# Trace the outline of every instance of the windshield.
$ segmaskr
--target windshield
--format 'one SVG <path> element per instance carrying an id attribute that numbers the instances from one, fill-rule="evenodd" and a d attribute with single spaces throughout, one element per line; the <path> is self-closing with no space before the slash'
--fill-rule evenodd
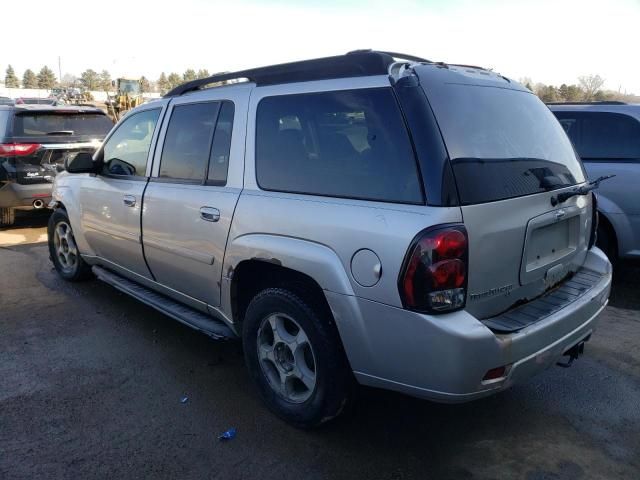
<path id="1" fill-rule="evenodd" d="M 17 137 L 68 135 L 81 136 L 89 136 L 100 139 L 105 137 L 113 125 L 111 121 L 106 115 L 98 113 L 61 113 L 33 112 L 26 114 L 21 114 L 16 116 L 14 122 L 14 130 L 13 135 Z"/>
<path id="2" fill-rule="evenodd" d="M 136 94 L 140 93 L 140 82 L 133 80 L 120 80 L 120 89 L 121 93 Z"/>
<path id="3" fill-rule="evenodd" d="M 503 88 L 465 84 L 448 84 L 446 88 L 447 95 L 436 95 L 429 97 L 449 153 L 462 204 L 480 203 L 533 194 L 584 182 L 585 176 L 581 165 L 568 138 L 552 113 L 535 95 L 522 91 Z"/>

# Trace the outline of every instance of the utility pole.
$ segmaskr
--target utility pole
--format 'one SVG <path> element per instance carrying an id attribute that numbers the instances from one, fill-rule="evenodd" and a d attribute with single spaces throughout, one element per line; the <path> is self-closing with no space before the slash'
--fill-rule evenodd
<path id="1" fill-rule="evenodd" d="M 59 75 L 59 83 L 62 84 L 61 64 L 61 58 L 59 55 L 58 59 Z"/>

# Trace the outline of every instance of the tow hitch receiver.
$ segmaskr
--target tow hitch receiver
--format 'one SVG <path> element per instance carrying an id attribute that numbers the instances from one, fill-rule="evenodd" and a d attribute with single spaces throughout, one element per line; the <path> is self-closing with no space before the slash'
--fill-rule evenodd
<path id="1" fill-rule="evenodd" d="M 568 356 L 569 358 L 567 362 L 557 362 L 556 365 L 565 368 L 569 368 L 573 364 L 574 360 L 578 359 L 579 357 L 583 355 L 585 343 L 590 339 L 590 335 L 583 340 L 579 342 L 570 348 L 565 352 L 563 356 Z"/>

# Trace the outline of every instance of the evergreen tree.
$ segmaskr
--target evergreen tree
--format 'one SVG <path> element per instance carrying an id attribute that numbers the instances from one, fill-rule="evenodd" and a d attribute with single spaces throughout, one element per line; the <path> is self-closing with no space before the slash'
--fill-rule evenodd
<path id="1" fill-rule="evenodd" d="M 95 90 L 99 87 L 100 81 L 100 77 L 98 73 L 91 69 L 86 69 L 81 75 L 80 80 L 85 88 L 88 90 Z"/>
<path id="2" fill-rule="evenodd" d="M 140 79 L 141 85 L 141 92 L 143 93 L 152 91 L 151 90 L 151 86 L 149 80 L 144 76 L 143 75 Z"/>
<path id="3" fill-rule="evenodd" d="M 27 69 L 24 73 L 22 82 L 23 88 L 25 88 L 34 89 L 38 87 L 38 84 L 36 75 L 31 69 Z"/>
<path id="4" fill-rule="evenodd" d="M 102 90 L 107 92 L 111 90 L 112 86 L 112 81 L 110 73 L 106 70 L 102 70 L 102 71 L 99 76 L 99 88 Z"/>
<path id="5" fill-rule="evenodd" d="M 10 64 L 9 64 L 6 70 L 5 81 L 5 87 L 10 88 L 19 88 L 20 86 L 18 77 L 17 77 L 13 68 Z"/>
<path id="6" fill-rule="evenodd" d="M 166 75 L 163 71 L 157 81 L 157 84 L 161 94 L 165 94 L 170 88 L 170 85 Z"/>
<path id="7" fill-rule="evenodd" d="M 168 77 L 167 79 L 169 90 L 175 87 L 184 83 L 183 78 L 177 73 L 171 73 Z"/>
<path id="8" fill-rule="evenodd" d="M 188 69 L 184 72 L 183 77 L 183 81 L 186 82 L 195 80 L 197 78 L 196 73 L 194 69 Z"/>
<path id="9" fill-rule="evenodd" d="M 45 89 L 50 89 L 54 87 L 57 81 L 56 77 L 52 70 L 48 67 L 44 65 L 40 71 L 37 76 L 37 82 L 38 88 Z"/>

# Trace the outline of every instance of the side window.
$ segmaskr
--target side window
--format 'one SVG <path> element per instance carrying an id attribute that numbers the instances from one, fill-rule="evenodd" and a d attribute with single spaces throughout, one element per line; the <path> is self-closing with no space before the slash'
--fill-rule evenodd
<path id="1" fill-rule="evenodd" d="M 623 114 L 613 113 L 594 113 L 582 113 L 581 140 L 578 150 L 581 157 L 585 158 L 620 159 L 631 158 L 640 159 L 640 122 L 632 117 Z"/>
<path id="2" fill-rule="evenodd" d="M 207 184 L 211 185 L 222 186 L 226 185 L 229 161 L 232 131 L 234 115 L 234 104 L 229 101 L 222 102 L 214 136 L 209 166 Z"/>
<path id="3" fill-rule="evenodd" d="M 209 160 L 215 126 L 220 106 L 220 102 L 205 102 L 174 106 L 166 133 L 160 163 L 159 178 L 185 180 L 200 183 L 204 181 Z"/>
<path id="4" fill-rule="evenodd" d="M 0 110 L 0 137 L 3 137 L 7 132 L 7 126 L 10 113 L 10 111 L 8 110 Z"/>
<path id="5" fill-rule="evenodd" d="M 136 113 L 126 118 L 104 145 L 103 150 L 103 156 L 104 162 L 103 173 L 111 175 L 130 176 L 144 176 L 145 174 L 149 150 L 154 131 L 160 114 L 161 109 L 153 109 Z"/>
<path id="6" fill-rule="evenodd" d="M 354 90 L 267 97 L 260 101 L 257 109 L 256 160 L 257 181 L 261 188 L 268 190 L 405 203 L 423 203 L 423 198 L 416 163 L 407 130 L 393 93 L 388 87 Z"/>

